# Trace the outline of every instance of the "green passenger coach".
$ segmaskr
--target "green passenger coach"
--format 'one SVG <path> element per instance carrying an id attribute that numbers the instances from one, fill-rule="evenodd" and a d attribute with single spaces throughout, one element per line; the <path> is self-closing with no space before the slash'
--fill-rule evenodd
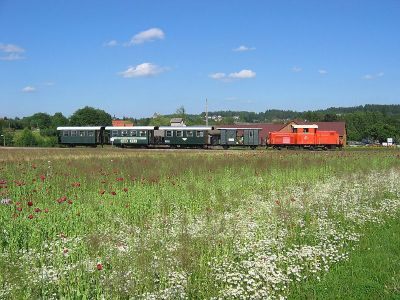
<path id="1" fill-rule="evenodd" d="M 154 134 L 155 126 L 136 126 L 116 127 L 111 126 L 104 128 L 109 137 L 110 143 L 113 145 L 121 147 L 132 146 L 147 146 L 153 144 L 154 140 Z"/>
<path id="2" fill-rule="evenodd" d="M 169 145 L 172 147 L 203 147 L 209 145 L 209 138 L 208 131 L 213 129 L 212 127 L 202 126 L 162 126 L 158 128 L 162 132 L 163 142 L 164 145 Z"/>
<path id="3" fill-rule="evenodd" d="M 259 137 L 259 133 L 263 128 L 217 128 L 220 132 L 220 145 L 227 149 L 232 146 L 246 146 L 255 149 L 260 143 Z"/>
<path id="4" fill-rule="evenodd" d="M 103 132 L 104 127 L 100 126 L 95 126 L 91 127 L 57 127 L 57 131 L 59 132 L 59 136 L 58 136 L 60 144 L 67 145 L 73 147 L 77 145 L 96 146 L 100 144 L 103 145 L 104 140 L 103 139 Z"/>

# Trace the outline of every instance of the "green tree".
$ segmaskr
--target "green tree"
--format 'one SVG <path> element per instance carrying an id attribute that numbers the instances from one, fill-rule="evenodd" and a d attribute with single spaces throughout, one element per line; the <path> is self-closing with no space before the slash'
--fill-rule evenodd
<path id="1" fill-rule="evenodd" d="M 56 112 L 51 118 L 51 125 L 54 129 L 55 128 L 59 126 L 64 126 L 68 125 L 68 119 L 60 112 Z"/>
<path id="2" fill-rule="evenodd" d="M 186 111 L 183 105 L 179 107 L 176 111 L 176 115 L 181 118 L 185 118 L 186 112 Z"/>
<path id="3" fill-rule="evenodd" d="M 31 116 L 23 118 L 22 121 L 24 127 L 34 128 L 39 129 L 45 129 L 50 127 L 51 125 L 51 118 L 49 114 L 40 112 Z"/>
<path id="4" fill-rule="evenodd" d="M 112 116 L 103 110 L 97 109 L 87 106 L 85 107 L 74 112 L 74 113 L 70 118 L 70 124 L 74 126 L 102 126 L 111 125 L 112 121 Z"/>
<path id="5" fill-rule="evenodd" d="M 14 144 L 17 146 L 35 146 L 37 145 L 37 141 L 32 131 L 27 128 L 26 128 L 20 133 L 15 135 L 14 138 Z"/>

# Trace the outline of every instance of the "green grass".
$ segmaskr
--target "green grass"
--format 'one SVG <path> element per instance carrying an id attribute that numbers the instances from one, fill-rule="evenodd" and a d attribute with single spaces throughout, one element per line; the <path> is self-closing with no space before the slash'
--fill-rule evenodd
<path id="1" fill-rule="evenodd" d="M 394 221 L 400 212 L 400 151 L 239 151 L 149 151 L 113 149 L 22 149 L 0 150 L 0 199 L 12 199 L 12 205 L 0 204 L 0 299 L 35 299 L 40 298 L 93 299 L 103 297 L 107 299 L 210 299 L 215 296 L 224 299 L 265 299 L 267 295 L 275 299 L 289 294 L 300 299 L 316 297 L 329 298 L 332 292 L 324 287 L 338 285 L 343 294 L 333 293 L 333 298 L 348 298 L 346 289 L 365 290 L 360 284 L 370 286 L 361 297 L 395 297 L 398 292 L 397 278 L 389 271 L 400 269 L 398 265 L 382 264 L 385 258 L 375 246 L 381 246 L 395 257 L 399 257 L 399 224 Z M 363 263 L 367 258 L 381 267 L 369 263 L 371 277 L 384 287 L 380 293 L 370 279 L 356 276 L 358 255 Z M 316 289 L 322 283 L 309 281 L 323 274 L 324 267 L 330 269 L 323 282 L 332 277 L 332 283 Z M 385 229 L 389 229 L 397 245 L 378 240 L 390 236 Z M 349 269 L 354 271 L 348 275 L 355 283 L 340 275 Z M 373 228 L 370 221 L 391 224 Z M 342 264 L 348 254 L 352 260 Z M 363 240 L 354 242 L 360 234 Z M 360 275 L 369 274 L 361 269 Z M 364 249 L 373 249 L 357 254 Z"/>
<path id="2" fill-rule="evenodd" d="M 335 266 L 320 281 L 312 280 L 298 286 L 287 299 L 400 299 L 400 214 L 397 218 L 388 220 L 385 224 L 372 227 L 364 231 L 364 236 L 351 254 L 348 261 Z"/>

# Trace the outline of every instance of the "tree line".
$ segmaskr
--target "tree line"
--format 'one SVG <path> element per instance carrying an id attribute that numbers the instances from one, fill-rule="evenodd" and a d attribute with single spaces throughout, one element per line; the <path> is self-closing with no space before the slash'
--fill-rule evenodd
<path id="1" fill-rule="evenodd" d="M 346 122 L 348 141 L 383 142 L 390 137 L 400 142 L 400 105 L 365 105 L 363 106 L 330 108 L 323 110 L 300 112 L 289 110 L 268 110 L 259 113 L 246 111 L 221 111 L 209 112 L 209 116 L 222 116 L 218 121 L 209 118 L 209 125 L 219 125 L 232 124 L 236 122 L 245 123 L 284 123 L 295 119 L 313 122 L 326 121 L 342 121 Z M 87 106 L 76 111 L 69 117 L 64 116 L 60 111 L 52 115 L 41 112 L 22 118 L 6 118 L 0 119 L 0 133 L 2 137 L 0 143 L 12 146 L 55 146 L 58 142 L 56 127 L 61 126 L 107 126 L 112 124 L 112 116 L 103 110 Z M 139 119 L 123 117 L 136 125 L 152 125 L 156 126 L 169 125 L 171 117 L 184 117 L 186 125 L 205 125 L 205 113 L 197 114 L 187 114 L 185 108 L 181 105 L 174 114 L 166 115 L 156 115 L 150 118 L 143 118 Z"/>
<path id="2" fill-rule="evenodd" d="M 0 133 L 3 135 L 0 143 L 9 146 L 36 146 L 49 147 L 56 146 L 58 142 L 57 132 L 56 128 L 60 126 L 104 126 L 111 125 L 112 121 L 111 115 L 103 110 L 98 109 L 87 106 L 77 110 L 68 118 L 60 112 L 50 115 L 46 113 L 39 112 L 27 117 L 19 118 L 6 118 L 0 119 Z"/>

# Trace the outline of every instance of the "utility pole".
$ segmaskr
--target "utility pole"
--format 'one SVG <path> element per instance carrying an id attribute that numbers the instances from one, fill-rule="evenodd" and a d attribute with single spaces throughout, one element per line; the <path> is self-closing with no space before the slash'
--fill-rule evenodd
<path id="1" fill-rule="evenodd" d="M 208 100 L 206 97 L 206 126 L 208 126 Z"/>

